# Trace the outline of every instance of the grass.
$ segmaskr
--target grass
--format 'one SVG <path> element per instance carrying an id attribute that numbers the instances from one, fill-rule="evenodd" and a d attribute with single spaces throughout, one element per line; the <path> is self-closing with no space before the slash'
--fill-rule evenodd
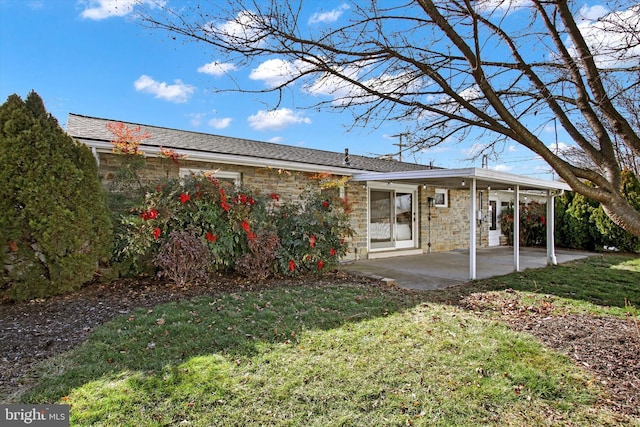
<path id="1" fill-rule="evenodd" d="M 624 297 L 636 306 L 640 300 L 640 261 L 636 258 L 596 257 L 584 261 L 477 282 L 445 292 L 413 293 L 386 287 L 343 284 L 321 287 L 310 286 L 238 293 L 157 306 L 152 310 L 140 310 L 114 320 L 97 329 L 86 343 L 66 354 L 51 359 L 40 368 L 37 385 L 23 397 L 23 402 L 71 404 L 71 425 L 125 425 L 148 426 L 175 425 L 210 426 L 276 425 L 280 426 L 513 425 L 640 425 L 640 420 L 616 414 L 597 404 L 602 392 L 592 377 L 565 357 L 547 349 L 526 334 L 513 332 L 500 322 L 447 303 L 475 291 L 499 292 L 507 287 L 532 298 L 551 293 L 564 302 L 564 310 L 624 316 Z"/>
<path id="2" fill-rule="evenodd" d="M 530 269 L 525 271 L 473 282 L 469 286 L 433 292 L 429 298 L 447 303 L 453 302 L 472 292 L 504 291 L 506 289 L 514 290 L 533 301 L 539 301 L 554 296 L 554 304 L 561 307 L 564 312 L 628 317 L 629 307 L 640 307 L 640 257 L 621 255 L 595 255 L 588 258 L 541 269 Z"/>

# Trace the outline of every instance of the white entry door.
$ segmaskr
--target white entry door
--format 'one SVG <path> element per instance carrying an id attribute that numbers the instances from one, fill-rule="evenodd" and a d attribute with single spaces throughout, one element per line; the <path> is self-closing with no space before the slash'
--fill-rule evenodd
<path id="1" fill-rule="evenodd" d="M 501 228 L 499 222 L 499 218 L 501 205 L 500 201 L 496 198 L 497 199 L 490 198 L 489 203 L 489 210 L 488 214 L 489 226 L 489 246 L 499 246 L 500 241 Z"/>
<path id="2" fill-rule="evenodd" d="M 412 248 L 416 247 L 417 217 L 416 210 L 417 192 L 416 188 L 370 188 L 369 199 L 369 238 L 371 250 L 382 249 L 389 249 Z"/>

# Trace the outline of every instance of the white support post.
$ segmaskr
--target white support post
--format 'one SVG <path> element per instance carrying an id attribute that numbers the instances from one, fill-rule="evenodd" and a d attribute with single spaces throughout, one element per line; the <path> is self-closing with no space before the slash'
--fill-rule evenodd
<path id="1" fill-rule="evenodd" d="M 514 206 L 514 222 L 513 239 L 514 261 L 514 267 L 516 272 L 520 270 L 520 242 L 519 244 L 520 236 L 520 214 L 519 205 L 520 201 L 519 192 L 519 185 L 515 185 Z"/>
<path id="2" fill-rule="evenodd" d="M 554 204 L 555 200 L 554 195 L 552 190 L 547 190 L 547 201 L 546 224 L 546 237 L 547 241 L 546 245 L 547 251 L 547 265 L 557 265 L 557 259 L 555 251 L 555 240 L 554 236 L 555 232 L 555 208 Z"/>
<path id="3" fill-rule="evenodd" d="M 476 263 L 476 209 L 477 211 L 476 202 L 476 179 L 472 178 L 470 185 L 470 201 L 469 230 L 470 234 L 469 241 L 469 271 L 471 280 L 475 280 L 477 276 Z"/>

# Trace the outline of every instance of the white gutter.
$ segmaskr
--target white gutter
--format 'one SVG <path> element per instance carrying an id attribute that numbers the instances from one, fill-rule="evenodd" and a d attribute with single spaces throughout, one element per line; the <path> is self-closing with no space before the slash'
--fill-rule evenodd
<path id="1" fill-rule="evenodd" d="M 210 153 L 199 151 L 172 149 L 176 154 L 187 156 L 184 160 L 210 162 L 256 167 L 264 167 L 278 169 L 284 169 L 305 172 L 327 172 L 338 175 L 352 176 L 363 172 L 361 170 L 331 166 L 311 164 L 282 160 L 262 158 L 241 155 Z M 112 153 L 113 146 L 110 142 L 94 141 L 88 141 L 78 138 L 82 143 L 90 147 L 94 153 Z M 152 146 L 140 146 L 140 150 L 148 157 L 161 157 L 160 151 L 160 147 Z"/>
<path id="2" fill-rule="evenodd" d="M 549 189 L 572 190 L 568 184 L 562 182 L 537 179 L 515 174 L 505 173 L 482 168 L 461 168 L 459 169 L 429 169 L 398 172 L 374 172 L 358 174 L 353 177 L 353 181 L 393 181 L 412 180 L 435 179 L 470 179 L 484 180 L 503 184 L 518 185 L 531 188 L 544 189 Z"/>

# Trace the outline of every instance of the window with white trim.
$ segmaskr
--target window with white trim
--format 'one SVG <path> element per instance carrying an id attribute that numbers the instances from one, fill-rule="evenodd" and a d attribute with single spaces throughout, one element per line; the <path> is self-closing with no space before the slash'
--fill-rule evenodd
<path id="1" fill-rule="evenodd" d="M 435 189 L 434 200 L 434 206 L 437 207 L 448 207 L 448 189 L 437 188 Z"/>
<path id="2" fill-rule="evenodd" d="M 199 169 L 191 168 L 180 168 L 179 173 L 180 179 L 193 175 L 209 175 L 219 180 L 220 181 L 224 181 L 232 183 L 236 186 L 241 186 L 241 173 L 237 172 L 233 172 L 216 170 Z"/>

